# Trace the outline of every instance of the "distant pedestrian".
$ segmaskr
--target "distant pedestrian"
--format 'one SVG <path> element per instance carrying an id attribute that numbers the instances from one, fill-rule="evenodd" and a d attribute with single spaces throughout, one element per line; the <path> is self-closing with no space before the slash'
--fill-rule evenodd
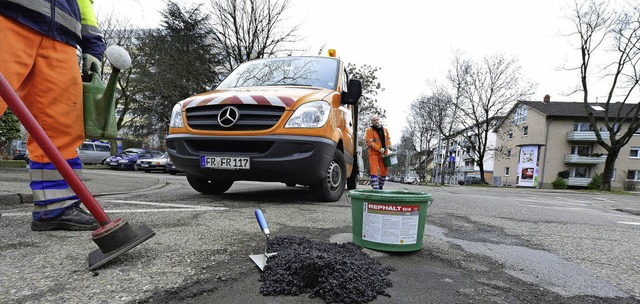
<path id="1" fill-rule="evenodd" d="M 370 170 L 371 186 L 376 190 L 382 190 L 387 176 L 387 170 L 382 157 L 390 152 L 391 144 L 387 129 L 383 127 L 378 116 L 375 115 L 371 117 L 371 126 L 366 131 L 365 139 L 368 149 Z"/>
<path id="2" fill-rule="evenodd" d="M 82 164 L 78 156 L 77 148 L 84 142 L 83 101 L 82 82 L 76 52 L 78 45 L 83 50 L 82 72 L 87 75 L 89 71 L 100 73 L 105 45 L 92 8 L 92 0 L 0 0 L 0 71 L 14 89 L 65 159 L 78 175 L 82 175 Z M 66 230 L 93 230 L 100 227 L 92 216 L 79 206 L 79 199 L 34 140 L 30 137 L 26 142 L 30 161 L 31 188 L 33 193 L 34 206 L 31 229 L 37 231 L 61 229 Z M 4 113 L 7 107 L 6 103 L 0 98 L 0 116 Z"/>

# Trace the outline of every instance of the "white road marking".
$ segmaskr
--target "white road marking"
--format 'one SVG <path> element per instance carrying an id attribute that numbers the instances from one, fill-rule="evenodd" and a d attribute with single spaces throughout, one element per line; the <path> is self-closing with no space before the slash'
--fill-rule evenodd
<path id="1" fill-rule="evenodd" d="M 535 207 L 542 208 L 552 209 L 561 210 L 567 210 L 582 211 L 595 212 L 597 211 L 592 209 L 586 208 L 570 207 L 550 206 L 545 206 L 526 204 L 522 204 L 525 206 Z"/>
<path id="2" fill-rule="evenodd" d="M 133 213 L 156 212 L 164 212 L 187 211 L 221 211 L 229 209 L 225 207 L 218 207 L 196 206 L 183 204 L 161 203 L 151 202 L 137 201 L 115 200 L 107 200 L 106 202 L 128 204 L 141 205 L 145 205 L 161 207 L 171 207 L 169 208 L 138 209 L 123 209 L 103 210 L 107 213 Z M 31 215 L 31 211 L 27 213 L 2 213 L 2 217 L 23 216 L 27 215 Z"/>
<path id="3" fill-rule="evenodd" d="M 570 202 L 563 200 L 542 200 L 539 198 L 515 198 L 514 200 L 525 202 L 530 202 L 547 204 L 558 205 L 566 205 L 583 206 L 588 202 L 584 201 Z"/>
<path id="4" fill-rule="evenodd" d="M 175 208 L 163 208 L 149 209 L 111 210 L 105 210 L 105 212 L 122 212 L 126 213 L 141 212 L 149 211 L 150 212 L 178 211 L 220 211 L 229 209 L 224 207 L 218 207 L 196 206 L 183 204 L 163 203 L 150 202 L 140 201 L 116 200 L 108 200 L 104 202 L 117 203 L 129 204 L 140 205 L 146 205 L 162 207 L 177 207 Z"/>
<path id="5" fill-rule="evenodd" d="M 617 223 L 622 224 L 635 225 L 639 225 L 640 227 L 640 222 L 617 222 Z"/>
<path id="6" fill-rule="evenodd" d="M 137 209 L 105 210 L 106 213 L 135 213 L 154 212 L 185 211 L 219 211 L 228 209 L 226 208 L 219 207 L 219 208 L 210 207 L 205 207 L 201 208 L 178 208 L 156 209 Z"/>
<path id="7" fill-rule="evenodd" d="M 526 204 L 522 204 L 522 206 L 525 206 L 538 208 L 555 209 L 557 210 L 576 211 L 594 213 L 596 213 L 608 216 L 617 217 L 636 218 L 638 217 L 634 215 L 616 214 L 610 213 L 606 213 L 602 211 L 592 209 L 584 208 L 575 208 L 563 207 L 545 206 Z"/>

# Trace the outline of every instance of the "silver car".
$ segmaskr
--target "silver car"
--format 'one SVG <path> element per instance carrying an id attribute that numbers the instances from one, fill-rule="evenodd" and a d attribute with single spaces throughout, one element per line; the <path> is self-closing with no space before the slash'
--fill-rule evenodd
<path id="1" fill-rule="evenodd" d="M 84 164 L 104 164 L 105 160 L 111 155 L 111 149 L 110 144 L 102 142 L 96 142 L 86 141 L 78 148 L 78 152 L 81 162 Z"/>

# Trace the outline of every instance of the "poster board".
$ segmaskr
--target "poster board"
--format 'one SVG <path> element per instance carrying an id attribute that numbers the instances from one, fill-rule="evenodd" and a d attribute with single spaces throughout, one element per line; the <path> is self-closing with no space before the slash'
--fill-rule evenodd
<path id="1" fill-rule="evenodd" d="M 536 187 L 538 184 L 538 152 L 539 146 L 521 146 L 520 150 L 520 154 L 517 173 L 518 175 L 518 182 L 517 186 L 526 187 Z"/>

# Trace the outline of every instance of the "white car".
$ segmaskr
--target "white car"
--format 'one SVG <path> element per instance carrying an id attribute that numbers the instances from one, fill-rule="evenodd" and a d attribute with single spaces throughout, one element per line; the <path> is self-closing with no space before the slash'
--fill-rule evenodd
<path id="1" fill-rule="evenodd" d="M 417 175 L 406 175 L 403 179 L 403 183 L 408 184 L 418 184 L 419 182 L 419 176 Z"/>
<path id="2" fill-rule="evenodd" d="M 141 159 L 137 160 L 136 165 L 137 170 L 141 170 L 146 172 L 155 171 L 153 170 L 166 172 L 166 165 L 169 158 L 168 153 L 164 152 L 160 157 L 156 158 Z"/>

